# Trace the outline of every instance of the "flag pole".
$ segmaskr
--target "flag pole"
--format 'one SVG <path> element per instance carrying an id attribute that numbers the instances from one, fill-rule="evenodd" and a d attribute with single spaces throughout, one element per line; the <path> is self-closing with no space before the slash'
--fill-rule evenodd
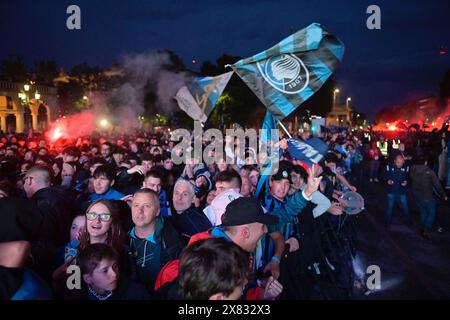
<path id="1" fill-rule="evenodd" d="M 281 121 L 277 120 L 277 122 L 282 128 L 290 139 L 292 139 L 292 137 L 288 131 L 282 123 Z"/>

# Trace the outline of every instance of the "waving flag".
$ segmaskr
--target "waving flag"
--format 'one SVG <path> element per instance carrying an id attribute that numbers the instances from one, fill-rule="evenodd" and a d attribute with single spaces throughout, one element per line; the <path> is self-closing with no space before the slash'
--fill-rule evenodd
<path id="1" fill-rule="evenodd" d="M 230 72 L 214 77 L 195 78 L 192 84 L 188 86 L 183 86 L 177 93 L 175 98 L 177 101 L 180 108 L 188 114 L 191 118 L 202 122 L 206 122 L 207 118 L 214 108 L 219 98 L 230 79 L 233 72 Z"/>
<path id="2" fill-rule="evenodd" d="M 305 162 L 309 167 L 314 163 L 318 163 L 328 151 L 328 145 L 319 138 L 315 137 L 309 139 L 305 142 L 301 141 L 302 140 L 290 139 L 288 141 L 288 148 L 289 152 L 294 159 L 299 160 Z"/>
<path id="3" fill-rule="evenodd" d="M 319 23 L 314 23 L 283 40 L 271 48 L 248 58 L 239 61 L 231 66 L 234 70 L 258 97 L 277 120 L 281 120 L 287 116 L 307 99 L 320 89 L 342 60 L 344 52 L 344 45 L 338 38 L 328 33 Z"/>
<path id="4" fill-rule="evenodd" d="M 274 167 L 274 161 L 272 161 L 274 156 L 278 156 L 278 152 L 276 155 L 272 155 L 266 158 L 266 162 L 262 165 L 261 170 L 261 176 L 259 180 L 257 185 L 255 194 L 258 198 L 266 195 L 269 186 L 267 182 L 269 177 L 273 172 L 279 168 Z M 276 132 L 271 130 L 277 130 L 275 120 L 271 113 L 267 111 L 264 119 L 260 136 L 260 146 L 267 146 L 271 140 L 274 143 L 278 142 L 278 136 L 275 137 L 271 134 Z M 279 162 L 275 162 L 275 165 L 277 166 Z M 266 149 L 269 151 L 269 148 Z"/>

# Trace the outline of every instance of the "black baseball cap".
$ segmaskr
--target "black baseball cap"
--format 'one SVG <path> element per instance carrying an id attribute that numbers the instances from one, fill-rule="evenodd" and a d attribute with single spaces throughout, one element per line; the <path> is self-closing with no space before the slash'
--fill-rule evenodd
<path id="1" fill-rule="evenodd" d="M 291 182 L 291 178 L 290 174 L 292 170 L 292 164 L 291 166 L 289 162 L 282 160 L 284 161 L 280 161 L 279 164 L 278 169 L 276 173 L 271 175 L 271 180 L 273 181 L 277 181 L 285 179 L 289 180 L 289 182 Z"/>
<path id="2" fill-rule="evenodd" d="M 265 214 L 262 208 L 257 199 L 253 198 L 240 197 L 230 202 L 226 207 L 225 212 L 222 217 L 222 226 L 237 226 L 252 223 L 258 222 L 267 225 L 272 225 L 278 223 L 278 217 L 270 214 Z"/>

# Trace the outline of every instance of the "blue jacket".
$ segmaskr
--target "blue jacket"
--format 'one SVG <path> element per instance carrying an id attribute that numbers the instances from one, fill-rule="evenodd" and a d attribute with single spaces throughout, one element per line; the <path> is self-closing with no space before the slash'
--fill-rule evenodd
<path id="1" fill-rule="evenodd" d="M 409 166 L 405 166 L 399 168 L 394 164 L 388 164 L 385 169 L 383 177 L 386 183 L 390 180 L 394 181 L 394 184 L 391 185 L 387 184 L 387 194 L 405 194 L 407 190 L 407 186 L 400 185 L 405 181 L 407 181 L 408 176 L 409 172 Z"/>
<path id="2" fill-rule="evenodd" d="M 170 216 L 169 213 L 169 204 L 165 190 L 162 189 L 159 195 L 160 205 L 160 212 L 163 217 L 163 218 L 167 218 Z"/>
<path id="3" fill-rule="evenodd" d="M 27 269 L 24 269 L 23 276 L 23 280 L 22 284 L 11 299 L 12 300 L 52 300 L 52 294 L 48 284 L 35 273 L 31 270 Z"/>
<path id="4" fill-rule="evenodd" d="M 183 248 L 182 240 L 170 221 L 166 220 L 159 216 L 156 223 L 154 234 L 145 239 L 141 239 L 136 236 L 134 227 L 129 234 L 129 244 L 130 256 L 132 259 L 132 272 L 147 289 L 151 293 L 154 289 L 154 283 L 161 268 L 170 261 L 178 258 Z"/>
<path id="5" fill-rule="evenodd" d="M 93 193 L 89 196 L 88 200 L 91 201 L 100 200 L 98 199 L 115 200 L 119 200 L 125 196 L 125 195 L 119 192 L 112 188 L 111 188 L 105 193 L 100 195 L 95 193 Z"/>
<path id="6" fill-rule="evenodd" d="M 261 205 L 271 214 L 279 217 L 279 224 L 278 228 L 280 231 L 283 230 L 283 225 L 296 222 L 295 218 L 300 214 L 302 209 L 307 206 L 308 200 L 303 196 L 303 192 L 298 192 L 293 195 L 289 197 L 283 202 L 275 199 L 269 194 L 261 201 Z"/>
<path id="7" fill-rule="evenodd" d="M 264 267 L 271 259 L 274 253 L 275 248 L 274 243 L 269 234 L 276 231 L 280 231 L 286 240 L 293 236 L 299 237 L 299 232 L 297 227 L 296 229 L 297 221 L 297 217 L 306 206 L 309 200 L 305 198 L 302 191 L 296 193 L 282 202 L 274 198 L 270 195 L 267 195 L 261 202 L 261 204 L 266 211 L 272 215 L 277 216 L 279 219 L 278 225 L 272 226 L 274 225 L 268 226 L 268 234 L 264 235 L 258 245 L 255 256 L 256 268 Z"/>

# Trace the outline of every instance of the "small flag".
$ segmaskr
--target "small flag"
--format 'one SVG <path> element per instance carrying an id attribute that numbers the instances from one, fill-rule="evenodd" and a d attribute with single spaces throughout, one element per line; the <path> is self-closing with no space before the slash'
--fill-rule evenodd
<path id="1" fill-rule="evenodd" d="M 234 72 L 230 72 L 214 77 L 199 77 L 194 79 L 193 83 L 188 86 L 183 86 L 177 93 L 175 97 L 180 108 L 184 111 L 194 120 L 200 121 L 204 123 L 214 108 L 219 98 L 230 79 L 233 73 Z"/>
<path id="2" fill-rule="evenodd" d="M 261 167 L 261 175 L 257 185 L 255 194 L 257 198 L 265 196 L 268 192 L 268 178 L 272 173 L 273 170 L 277 170 L 279 168 L 274 168 L 274 163 L 273 158 L 279 155 L 278 154 L 277 150 L 273 150 L 277 153 L 273 155 L 268 155 L 265 160 Z M 260 136 L 260 145 L 262 150 L 264 145 L 267 151 L 274 149 L 266 147 L 270 144 L 270 140 L 274 143 L 278 142 L 278 135 L 273 137 L 272 133 L 278 132 L 273 130 L 277 130 L 275 120 L 271 113 L 267 111 L 264 119 Z M 276 166 L 279 159 L 277 159 Z"/>
<path id="3" fill-rule="evenodd" d="M 328 145 L 319 138 L 314 137 L 309 139 L 305 142 L 300 140 L 292 139 L 288 139 L 288 149 L 290 154 L 294 159 L 299 160 L 305 162 L 309 167 L 314 163 L 318 163 L 328 151 Z"/>
<path id="4" fill-rule="evenodd" d="M 283 40 L 271 48 L 249 58 L 243 59 L 231 66 L 234 70 L 258 97 L 277 120 L 281 120 L 287 116 L 322 87 L 325 82 L 331 75 L 342 60 L 344 52 L 344 44 L 336 37 L 330 34 L 318 23 L 314 23 Z"/>

